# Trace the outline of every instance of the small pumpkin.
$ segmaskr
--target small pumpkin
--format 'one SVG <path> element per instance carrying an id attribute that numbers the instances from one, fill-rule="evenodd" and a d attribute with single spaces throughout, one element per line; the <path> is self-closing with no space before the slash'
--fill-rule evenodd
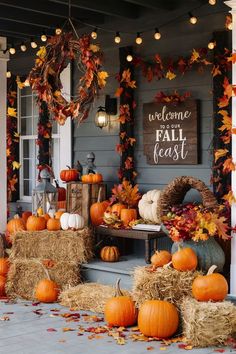
<path id="1" fill-rule="evenodd" d="M 93 174 L 93 183 L 101 183 L 103 181 L 103 177 L 102 174 L 98 173 L 94 173 L 96 174 Z"/>
<path id="2" fill-rule="evenodd" d="M 26 224 L 26 229 L 29 231 L 38 231 L 46 229 L 46 221 L 44 217 L 32 215 L 32 216 L 29 217 Z"/>
<path id="3" fill-rule="evenodd" d="M 70 166 L 66 166 L 68 167 L 67 171 L 66 169 L 61 171 L 60 174 L 60 179 L 65 182 L 76 181 L 78 180 L 79 176 L 79 174 L 77 170 L 69 167 Z"/>
<path id="4" fill-rule="evenodd" d="M 86 174 L 81 177 L 81 181 L 84 183 L 101 183 L 103 181 L 103 177 L 102 174 L 98 173 L 89 173 L 91 174 Z"/>
<path id="5" fill-rule="evenodd" d="M 120 214 L 120 218 L 121 220 L 125 226 L 128 226 L 131 221 L 137 220 L 137 210 L 135 209 L 122 209 Z"/>
<path id="6" fill-rule="evenodd" d="M 56 211 L 54 215 L 55 219 L 60 219 L 60 217 L 66 212 L 63 210 L 60 210 Z"/>
<path id="7" fill-rule="evenodd" d="M 162 251 L 155 251 L 151 258 L 151 264 L 156 267 L 161 267 L 167 264 L 171 261 L 172 256 L 169 251 L 164 250 L 160 250 Z"/>
<path id="8" fill-rule="evenodd" d="M 83 216 L 82 216 L 78 214 L 63 213 L 61 217 L 60 218 L 61 227 L 64 231 L 65 230 L 71 229 L 78 230 L 83 228 L 85 223 L 84 220 Z"/>
<path id="9" fill-rule="evenodd" d="M 140 216 L 145 220 L 148 220 L 155 223 L 161 223 L 161 221 L 157 213 L 161 192 L 160 190 L 151 190 L 144 194 L 139 202 L 138 207 Z"/>
<path id="10" fill-rule="evenodd" d="M 192 248 L 188 247 L 184 248 L 179 248 L 177 252 L 175 252 L 172 256 L 172 263 L 174 268 L 179 271 L 191 271 L 196 269 L 198 264 L 198 261 L 196 253 L 194 252 Z"/>
<path id="11" fill-rule="evenodd" d="M 104 311 L 105 319 L 109 326 L 125 327 L 134 325 L 137 320 L 137 310 L 133 301 L 129 296 L 124 296 L 120 289 L 120 279 L 118 279 L 116 285 L 116 291 L 115 296 L 111 298 L 106 302 Z"/>
<path id="12" fill-rule="evenodd" d="M 121 203 L 116 203 L 111 206 L 111 211 L 112 213 L 116 213 L 118 216 L 119 218 L 121 214 L 121 210 L 126 209 L 127 209 L 127 206 Z"/>
<path id="13" fill-rule="evenodd" d="M 60 187 L 58 182 L 56 179 L 55 182 L 58 194 L 58 202 L 63 201 L 67 200 L 66 199 L 66 189 L 64 187 Z"/>
<path id="14" fill-rule="evenodd" d="M 92 225 L 97 226 L 101 225 L 103 223 L 103 219 L 104 213 L 106 210 L 109 204 L 109 202 L 107 201 L 101 201 L 101 188 L 99 188 L 97 202 L 92 204 L 90 208 L 90 217 L 92 224 Z"/>
<path id="15" fill-rule="evenodd" d="M 61 228 L 60 219 L 52 218 L 50 218 L 47 222 L 47 230 L 52 231 L 59 231 Z"/>
<path id="16" fill-rule="evenodd" d="M 6 295 L 5 289 L 6 281 L 6 277 L 1 275 L 0 276 L 0 297 L 5 297 Z"/>
<path id="17" fill-rule="evenodd" d="M 22 219 L 24 220 L 25 224 L 26 224 L 28 217 L 32 215 L 32 212 L 30 211 L 24 211 L 22 214 Z"/>
<path id="18" fill-rule="evenodd" d="M 35 291 L 35 298 L 39 301 L 45 303 L 52 303 L 56 301 L 57 301 L 59 293 L 59 288 L 57 284 L 53 281 L 49 279 L 42 279 L 37 285 Z"/>
<path id="19" fill-rule="evenodd" d="M 224 276 L 218 273 L 214 273 L 214 270 L 218 267 L 214 265 L 209 268 L 207 275 L 200 275 L 195 278 L 192 285 L 192 293 L 195 299 L 199 301 L 223 301 L 227 295 L 228 293 L 228 284 Z"/>
<path id="20" fill-rule="evenodd" d="M 6 276 L 6 275 L 8 272 L 10 265 L 8 258 L 0 258 L 0 275 L 2 276 Z"/>
<path id="21" fill-rule="evenodd" d="M 156 300 L 150 300 L 145 302 L 140 306 L 138 317 L 138 326 L 141 333 L 148 337 L 168 338 L 172 336 L 177 330 L 179 322 L 179 318 L 177 310 L 175 306 L 171 303 L 166 301 Z"/>
<path id="22" fill-rule="evenodd" d="M 13 234 L 17 232 L 18 231 L 26 230 L 26 228 L 25 221 L 16 214 L 13 219 L 9 220 L 9 222 L 7 224 L 7 231 L 11 234 Z"/>
<path id="23" fill-rule="evenodd" d="M 120 253 L 118 247 L 114 246 L 106 246 L 102 248 L 100 252 L 100 257 L 103 261 L 108 262 L 115 262 L 119 261 Z"/>

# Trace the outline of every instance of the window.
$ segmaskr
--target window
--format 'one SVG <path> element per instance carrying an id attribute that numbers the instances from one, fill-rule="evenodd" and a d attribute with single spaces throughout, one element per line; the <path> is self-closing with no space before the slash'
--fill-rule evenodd
<path id="1" fill-rule="evenodd" d="M 20 199 L 24 201 L 31 201 L 32 191 L 35 187 L 37 182 L 37 176 L 38 172 L 37 167 L 37 163 L 38 147 L 36 143 L 37 135 L 37 124 L 39 116 L 39 110 L 36 101 L 36 96 L 32 92 L 31 87 L 26 87 L 21 90 L 18 90 L 18 107 L 19 121 L 20 143 L 20 161 L 22 166 L 20 170 Z M 59 128 L 57 123 L 53 121 L 52 136 L 52 163 L 55 176 L 59 176 Z"/>

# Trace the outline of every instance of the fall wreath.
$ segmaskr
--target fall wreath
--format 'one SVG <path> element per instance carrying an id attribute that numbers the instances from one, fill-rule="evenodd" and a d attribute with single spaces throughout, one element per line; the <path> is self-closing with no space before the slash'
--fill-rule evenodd
<path id="1" fill-rule="evenodd" d="M 46 46 L 42 46 L 37 53 L 37 57 L 35 61 L 35 65 L 31 71 L 29 77 L 29 81 L 32 88 L 37 94 L 38 100 L 46 102 L 49 110 L 53 117 L 59 124 L 63 125 L 68 117 L 76 118 L 80 122 L 87 118 L 90 108 L 99 90 L 105 86 L 108 75 L 105 71 L 100 71 L 102 60 L 102 54 L 98 45 L 90 43 L 90 36 L 84 35 L 79 38 L 74 38 L 73 33 L 63 33 L 60 35 L 56 35 L 49 38 Z M 76 97 L 69 101 L 63 96 L 62 87 L 60 76 L 63 71 L 72 59 L 82 74 L 77 90 Z"/>

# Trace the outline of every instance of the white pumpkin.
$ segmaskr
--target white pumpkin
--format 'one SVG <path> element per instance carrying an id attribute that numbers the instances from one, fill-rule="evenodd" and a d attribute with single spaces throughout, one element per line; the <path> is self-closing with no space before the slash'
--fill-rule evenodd
<path id="1" fill-rule="evenodd" d="M 151 190 L 144 194 L 139 202 L 138 206 L 140 215 L 143 219 L 151 221 L 155 223 L 161 223 L 161 221 L 158 216 L 157 213 L 157 209 L 159 202 L 161 191 L 159 190 Z"/>
<path id="2" fill-rule="evenodd" d="M 74 229 L 76 230 L 81 229 L 84 227 L 84 219 L 81 215 L 77 214 L 63 213 L 60 218 L 61 227 L 63 230 Z"/>

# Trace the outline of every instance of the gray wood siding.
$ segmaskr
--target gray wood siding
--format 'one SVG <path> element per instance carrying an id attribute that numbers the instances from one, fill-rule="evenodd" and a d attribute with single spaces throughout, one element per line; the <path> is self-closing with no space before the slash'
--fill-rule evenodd
<path id="1" fill-rule="evenodd" d="M 159 81 L 155 79 L 149 84 L 138 69 L 136 72 L 137 88 L 135 93 L 137 105 L 135 113 L 135 136 L 137 140 L 135 155 L 135 163 L 138 174 L 137 181 L 142 192 L 155 188 L 163 189 L 175 176 L 190 175 L 201 179 L 210 187 L 212 156 L 213 121 L 212 96 L 212 76 L 209 68 L 205 66 L 204 73 L 199 73 L 196 68 L 182 76 L 179 74 L 177 79 L 171 81 L 164 79 Z M 200 165 L 167 165 L 151 166 L 146 163 L 146 158 L 143 154 L 143 140 L 142 115 L 143 103 L 152 102 L 157 92 L 162 91 L 172 93 L 176 88 L 180 93 L 190 91 L 193 99 L 198 99 L 200 103 L 199 121 L 200 127 Z M 96 101 L 87 121 L 80 125 L 74 124 L 73 142 L 74 162 L 78 160 L 85 165 L 86 155 L 90 150 L 96 152 L 96 165 L 102 174 L 109 187 L 114 183 L 118 183 L 117 172 L 120 159 L 115 150 L 115 146 L 119 141 L 119 125 L 116 121 L 112 123 L 110 129 L 102 129 L 96 128 L 93 122 L 97 107 L 104 104 L 104 95 L 109 94 L 113 96 L 118 84 L 115 79 L 115 75 L 119 70 L 118 49 L 115 45 L 111 34 L 99 33 L 99 38 L 105 57 L 104 70 L 108 71 L 110 76 L 108 83 L 100 98 Z M 217 29 L 224 29 L 224 13 L 201 18 L 197 26 L 189 26 L 184 21 L 166 28 L 160 41 L 153 40 L 151 31 L 144 35 L 144 41 L 141 47 L 135 46 L 134 50 L 146 59 L 159 52 L 163 57 L 168 56 L 188 55 L 193 48 L 205 47 L 212 36 L 212 32 Z M 133 37 L 125 35 L 121 45 L 133 45 Z M 197 193 L 191 191 L 189 198 L 197 198 Z M 122 28 L 122 24 L 116 21 L 117 28 Z M 154 19 L 150 22 L 154 23 Z"/>

